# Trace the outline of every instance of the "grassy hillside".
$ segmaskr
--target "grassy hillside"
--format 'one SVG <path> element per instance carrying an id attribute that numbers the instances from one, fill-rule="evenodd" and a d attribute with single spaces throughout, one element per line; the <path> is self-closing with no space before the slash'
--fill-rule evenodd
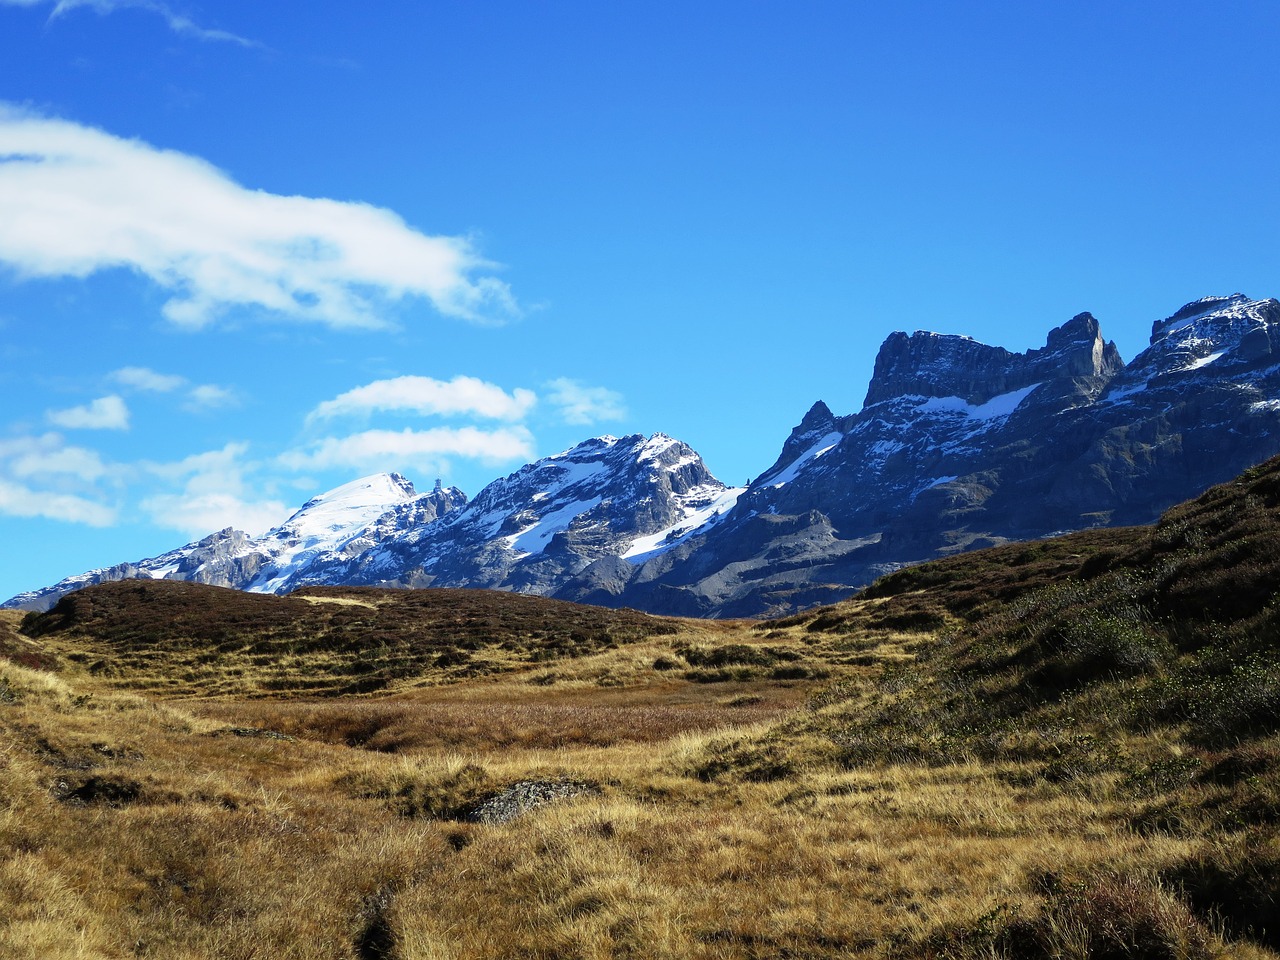
<path id="1" fill-rule="evenodd" d="M 68 657 L 95 672 L 126 678 L 133 688 L 144 685 L 169 694 L 349 694 L 382 690 L 404 681 L 444 682 L 502 672 L 541 661 L 570 658 L 676 632 L 674 622 L 628 610 L 614 611 L 530 597 L 477 590 L 390 591 L 359 588 L 311 588 L 286 597 L 246 593 L 194 583 L 160 581 L 125 581 L 102 584 L 65 597 L 48 612 L 27 616 L 22 629 L 31 638 L 61 638 L 75 643 Z"/>
<path id="2" fill-rule="evenodd" d="M 67 598 L 48 614 L 0 618 L 0 841 L 11 854 L 0 865 L 0 956 L 201 958 L 762 957 L 1280 957 L 1280 659 L 1275 602 L 1280 583 L 1280 460 L 1168 513 L 1156 527 L 1101 531 L 964 555 L 898 572 L 844 603 L 771 623 L 682 621 L 474 591 L 324 590 L 275 599 L 166 582 L 107 584 Z"/>

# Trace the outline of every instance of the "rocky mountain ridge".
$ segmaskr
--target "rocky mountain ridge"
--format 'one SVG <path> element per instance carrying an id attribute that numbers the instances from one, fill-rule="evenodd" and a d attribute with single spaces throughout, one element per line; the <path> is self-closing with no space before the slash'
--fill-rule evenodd
<path id="1" fill-rule="evenodd" d="M 93 584 L 128 579 L 172 579 L 267 593 L 287 593 L 300 570 L 359 554 L 401 530 L 424 525 L 466 503 L 466 496 L 458 488 L 437 486 L 427 494 L 418 494 L 411 482 L 399 474 L 380 474 L 350 482 L 309 500 L 284 523 L 257 538 L 229 527 L 157 557 L 90 571 L 37 591 L 20 594 L 2 606 L 38 610 L 48 609 L 61 595 Z"/>
<path id="2" fill-rule="evenodd" d="M 710 474 L 695 450 L 665 435 L 594 438 L 493 482 L 472 501 L 453 488 L 420 496 L 404 478 L 389 474 L 354 482 L 311 501 L 285 524 L 256 541 L 229 529 L 157 558 L 83 575 L 9 601 L 6 606 L 44 607 L 66 591 L 97 581 L 139 576 L 194 580 L 262 592 L 284 592 L 310 584 L 486 587 L 687 616 L 754 616 L 779 613 L 837 599 L 886 571 L 962 550 L 1089 527 L 1152 522 L 1165 509 L 1280 451 L 1280 303 L 1237 295 L 1196 300 L 1153 325 L 1150 346 L 1126 366 L 1091 314 L 1081 313 L 1048 334 L 1044 347 L 1018 354 L 956 335 L 893 333 L 882 344 L 861 412 L 839 416 L 817 401 L 787 438 L 776 461 L 745 489 L 730 489 Z"/>
<path id="3" fill-rule="evenodd" d="M 685 443 L 663 435 L 591 438 L 568 450 L 525 466 L 507 477 L 490 484 L 466 506 L 431 524 L 417 526 L 340 565 L 316 566 L 290 586 L 337 583 L 360 585 L 485 587 L 551 595 L 560 584 L 599 558 L 640 558 L 666 550 L 690 536 L 694 530 L 714 525 L 733 505 L 740 490 L 727 487 L 709 473 L 700 456 Z"/>
<path id="4" fill-rule="evenodd" d="M 593 438 L 490 483 L 472 502 L 458 488 L 440 486 L 422 495 L 400 474 L 380 474 L 353 481 L 310 500 L 286 522 L 257 539 L 230 528 L 152 559 L 95 570 L 11 599 L 4 606 L 43 610 L 67 592 L 100 582 L 136 578 L 185 580 L 264 593 L 285 593 L 309 585 L 451 586 L 486 587 L 546 595 L 601 556 L 641 559 L 661 553 L 715 523 L 731 509 L 741 489 L 729 488 L 712 476 L 698 454 L 681 441 L 657 434 Z"/>
<path id="5" fill-rule="evenodd" d="M 740 497 L 733 513 L 716 529 L 640 566 L 618 571 L 626 580 L 570 582 L 556 594 L 560 597 L 698 615 L 757 616 L 828 602 L 900 566 L 963 550 L 1094 526 L 1149 523 L 1164 509 L 1280 451 L 1280 303 L 1237 295 L 1199 300 L 1154 324 L 1150 346 L 1126 366 L 1090 315 L 1082 313 L 1050 333 L 1044 348 L 1017 355 L 964 338 L 924 333 L 891 335 L 881 349 L 863 410 L 840 418 L 819 402 L 790 435 L 778 460 Z"/>

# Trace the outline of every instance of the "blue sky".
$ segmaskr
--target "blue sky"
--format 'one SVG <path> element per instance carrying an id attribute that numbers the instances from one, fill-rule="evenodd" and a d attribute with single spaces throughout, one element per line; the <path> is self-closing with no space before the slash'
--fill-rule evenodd
<path id="1" fill-rule="evenodd" d="M 1206 294 L 1277 295 L 1280 6 L 1270 3 L 1037 4 L 805 2 L 594 3 L 568 2 L 181 3 L 176 0 L 0 0 L 0 534 L 0 599 L 93 567 L 153 555 L 229 524 L 259 533 L 314 494 L 367 473 L 398 469 L 426 490 L 438 475 L 473 496 L 487 481 L 598 433 L 665 432 L 693 444 L 721 480 L 738 484 L 770 465 L 791 428 L 818 398 L 839 414 L 859 410 L 878 345 L 892 330 L 934 329 L 1025 351 L 1078 311 L 1092 310 L 1127 360 L 1145 345 L 1151 322 Z"/>

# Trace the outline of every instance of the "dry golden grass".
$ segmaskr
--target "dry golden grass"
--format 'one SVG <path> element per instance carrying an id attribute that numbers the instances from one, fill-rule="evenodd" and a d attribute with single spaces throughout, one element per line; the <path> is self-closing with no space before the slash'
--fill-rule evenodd
<path id="1" fill-rule="evenodd" d="M 0 616 L 0 957 L 402 960 L 508 958 L 885 958 L 1191 960 L 1280 957 L 1280 735 L 1273 538 L 1247 538 L 1280 525 L 1280 464 L 1245 480 L 1271 515 L 1218 493 L 1151 532 L 1094 533 L 906 570 L 857 601 L 772 623 L 689 623 L 480 595 L 337 593 L 294 600 L 233 597 L 229 609 L 211 592 L 144 585 L 87 593 L 24 639 Z M 477 803 L 525 781 L 578 784 L 583 791 L 499 824 L 468 820 Z M 1226 570 L 1244 571 L 1249 587 L 1214 607 Z M 170 616 L 189 601 L 204 604 L 200 616 Z M 1231 535 L 1196 527 L 1202 512 Z M 1196 551 L 1222 541 L 1210 563 Z"/>
<path id="2" fill-rule="evenodd" d="M 376 610 L 378 606 L 377 602 L 346 596 L 310 595 L 301 597 L 307 602 L 314 604 L 335 604 L 345 606 L 353 606 Z"/>
<path id="3" fill-rule="evenodd" d="M 0 704 L 0 842 L 9 853 L 0 869 L 0 956 L 27 958 L 419 958 L 991 956 L 1002 950 L 997 934 L 1024 924 L 1031 940 L 1051 929 L 1065 956 L 1090 956 L 1077 915 L 1045 898 L 1046 876 L 1126 897 L 1148 912 L 1180 910 L 1160 879 L 1169 869 L 1210 854 L 1216 840 L 1131 830 L 1133 800 L 1104 772 L 1086 784 L 1048 784 L 1015 765 L 962 764 L 833 769 L 821 738 L 785 743 L 786 775 L 754 781 L 737 769 L 707 777 L 706 764 L 729 744 L 768 744 L 786 717 L 830 709 L 808 698 L 828 680 L 693 682 L 651 664 L 688 641 L 678 638 L 624 657 L 620 652 L 387 698 L 307 702 L 219 699 L 168 704 L 116 688 L 107 678 L 72 669 L 59 676 L 0 662 L 7 702 Z M 601 793 L 546 806 L 505 825 L 473 825 L 446 816 L 483 793 L 522 779 L 568 777 L 600 784 Z M 849 651 L 791 628 L 764 631 L 732 626 L 720 641 L 822 653 L 846 688 L 870 681 L 873 665 L 838 663 Z M 1201 923 L 1185 956 L 1274 956 L 1249 940 L 1227 945 Z M 883 656 L 901 660 L 918 638 L 889 634 Z M 530 682 L 546 669 L 566 671 L 559 680 Z M 343 732 L 363 725 L 375 732 L 364 741 Z M 715 647 L 714 627 L 703 626 L 700 644 Z M 606 669 L 619 685 L 600 685 L 595 672 Z"/>

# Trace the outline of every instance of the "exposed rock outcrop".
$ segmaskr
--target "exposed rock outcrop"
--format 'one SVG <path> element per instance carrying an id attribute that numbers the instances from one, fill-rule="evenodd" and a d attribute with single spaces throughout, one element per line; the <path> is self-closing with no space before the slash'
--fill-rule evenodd
<path id="1" fill-rule="evenodd" d="M 1280 302 L 1235 295 L 1197 300 L 1153 325 L 1150 346 L 1126 366 L 1092 314 L 1080 313 L 1049 333 L 1043 347 L 1018 354 L 960 336 L 892 333 L 879 351 L 862 411 L 839 417 L 818 400 L 792 431 L 775 462 L 744 490 L 725 487 L 687 444 L 663 435 L 593 438 L 492 482 L 471 503 L 454 488 L 419 495 L 403 476 L 382 474 L 329 491 L 260 539 L 228 529 L 152 560 L 95 571 L 8 602 L 42 610 L 67 591 L 98 581 L 134 577 L 181 579 L 280 593 L 312 584 L 487 587 L 678 615 L 754 617 L 837 600 L 889 570 L 949 553 L 1093 526 L 1143 523 L 1280 450 Z"/>

